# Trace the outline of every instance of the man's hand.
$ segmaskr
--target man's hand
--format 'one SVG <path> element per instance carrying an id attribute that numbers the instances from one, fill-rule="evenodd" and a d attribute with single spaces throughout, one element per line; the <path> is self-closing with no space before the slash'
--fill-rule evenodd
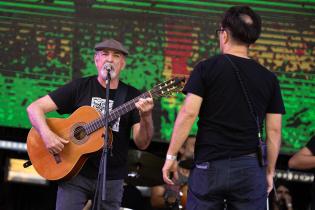
<path id="1" fill-rule="evenodd" d="M 135 104 L 136 107 L 139 111 L 140 119 L 140 123 L 138 123 L 134 124 L 133 129 L 133 138 L 135 143 L 138 148 L 142 150 L 146 149 L 149 145 L 153 136 L 154 128 L 153 126 L 152 111 L 154 104 L 153 105 L 153 100 L 150 96 L 146 98 L 140 98 Z"/>
<path id="2" fill-rule="evenodd" d="M 164 165 L 162 169 L 163 177 L 165 183 L 172 185 L 174 185 L 174 183 L 170 176 L 171 172 L 173 173 L 173 178 L 176 180 L 178 180 L 177 163 L 177 161 L 175 160 L 166 160 Z"/>
<path id="3" fill-rule="evenodd" d="M 55 133 L 51 131 L 47 131 L 42 135 L 41 136 L 48 150 L 52 155 L 60 153 L 63 149 L 65 144 L 69 143 L 69 141 L 62 138 L 55 134 Z"/>
<path id="4" fill-rule="evenodd" d="M 45 114 L 52 111 L 56 111 L 58 109 L 56 104 L 55 103 L 50 97 L 51 96 L 47 95 L 37 100 L 31 104 L 27 107 L 27 111 L 32 125 L 38 132 L 43 140 L 45 145 L 47 149 L 52 155 L 60 153 L 63 149 L 64 148 L 64 144 L 66 144 L 70 141 L 64 140 L 66 139 L 61 138 L 52 131 L 50 129 L 47 124 Z"/>
<path id="5" fill-rule="evenodd" d="M 266 177 L 267 181 L 267 190 L 268 194 L 272 191 L 273 187 L 273 178 L 274 174 L 272 173 L 267 173 Z"/>
<path id="6" fill-rule="evenodd" d="M 149 97 L 147 98 L 140 98 L 135 104 L 136 108 L 139 110 L 140 116 L 145 116 L 151 113 L 152 110 L 154 106 L 153 99 Z"/>

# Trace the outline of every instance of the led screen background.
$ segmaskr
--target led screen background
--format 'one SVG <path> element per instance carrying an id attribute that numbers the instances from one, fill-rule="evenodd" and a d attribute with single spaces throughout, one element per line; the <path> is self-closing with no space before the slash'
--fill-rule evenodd
<path id="1" fill-rule="evenodd" d="M 277 74 L 281 85 L 287 113 L 284 117 L 282 153 L 291 153 L 302 147 L 314 135 L 315 121 L 315 75 L 315 1 L 233 1 L 178 1 L 170 0 L 148 1 L 107 0 L 32 0 L 8 1 L 1 0 L 0 5 L 0 87 L 0 126 L 23 128 L 31 128 L 25 109 L 32 101 L 54 89 L 76 78 L 96 74 L 93 58 L 93 45 L 105 38 L 114 38 L 124 43 L 129 50 L 126 68 L 122 73 L 122 80 L 142 90 L 148 90 L 158 83 L 175 76 L 188 76 L 196 63 L 200 60 L 219 53 L 217 39 L 215 34 L 221 14 L 230 6 L 249 4 L 262 16 L 263 26 L 261 38 L 251 47 L 250 56 Z M 154 140 L 165 142 L 169 141 L 173 125 L 184 96 L 179 93 L 176 97 L 162 98 L 156 101 L 154 113 L 155 133 Z M 195 124 L 191 134 L 197 133 Z M 59 116 L 55 113 L 49 116 Z"/>

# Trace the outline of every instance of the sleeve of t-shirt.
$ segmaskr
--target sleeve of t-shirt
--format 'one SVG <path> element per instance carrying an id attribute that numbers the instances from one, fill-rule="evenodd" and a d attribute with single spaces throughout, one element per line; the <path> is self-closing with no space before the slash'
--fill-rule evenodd
<path id="1" fill-rule="evenodd" d="M 266 111 L 268 113 L 274 113 L 285 114 L 285 109 L 282 97 L 280 88 L 278 79 L 277 79 L 275 75 L 274 88 L 273 94 L 272 96 L 269 104 Z"/>
<path id="2" fill-rule="evenodd" d="M 76 82 L 74 81 L 71 82 L 53 91 L 48 94 L 57 106 L 57 112 L 60 114 L 67 114 L 71 113 L 75 111 L 75 106 L 74 108 L 75 103 L 76 93 Z"/>
<path id="3" fill-rule="evenodd" d="M 315 136 L 313 136 L 310 141 L 306 144 L 306 147 L 311 151 L 314 156 L 315 154 Z"/>
<path id="4" fill-rule="evenodd" d="M 197 64 L 193 71 L 191 73 L 189 78 L 182 91 L 184 94 L 191 93 L 192 93 L 201 97 L 204 97 L 205 92 L 205 88 L 202 77 L 202 62 L 198 63 L 200 64 Z"/>

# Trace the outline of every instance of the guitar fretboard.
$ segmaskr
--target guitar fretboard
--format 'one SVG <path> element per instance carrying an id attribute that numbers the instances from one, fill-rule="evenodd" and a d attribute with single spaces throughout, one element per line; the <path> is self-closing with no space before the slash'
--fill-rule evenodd
<path id="1" fill-rule="evenodd" d="M 116 119 L 132 110 L 136 108 L 135 103 L 141 98 L 151 97 L 150 96 L 150 92 L 146 92 L 131 100 L 116 108 L 109 113 L 109 117 L 108 122 L 111 122 Z M 105 126 L 105 115 L 101 117 L 93 121 L 92 121 L 84 126 L 85 129 L 87 134 L 91 134 L 92 133 L 100 128 Z"/>

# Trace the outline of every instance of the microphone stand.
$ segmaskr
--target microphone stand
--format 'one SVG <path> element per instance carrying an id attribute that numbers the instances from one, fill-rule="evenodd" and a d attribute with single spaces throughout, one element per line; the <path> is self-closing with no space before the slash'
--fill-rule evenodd
<path id="1" fill-rule="evenodd" d="M 109 130 L 109 121 L 108 123 L 109 115 L 109 98 L 110 84 L 111 78 L 110 74 L 111 68 L 105 68 L 107 72 L 106 83 L 106 93 L 105 114 L 105 134 L 103 135 L 104 139 L 104 143 L 103 150 L 99 167 L 98 178 L 96 186 L 95 194 L 94 196 L 92 210 L 100 210 L 102 200 L 103 201 L 105 201 L 106 197 L 106 179 L 107 159 L 108 150 L 109 138 L 108 132 Z M 101 200 L 99 195 L 100 191 L 102 193 Z"/>

